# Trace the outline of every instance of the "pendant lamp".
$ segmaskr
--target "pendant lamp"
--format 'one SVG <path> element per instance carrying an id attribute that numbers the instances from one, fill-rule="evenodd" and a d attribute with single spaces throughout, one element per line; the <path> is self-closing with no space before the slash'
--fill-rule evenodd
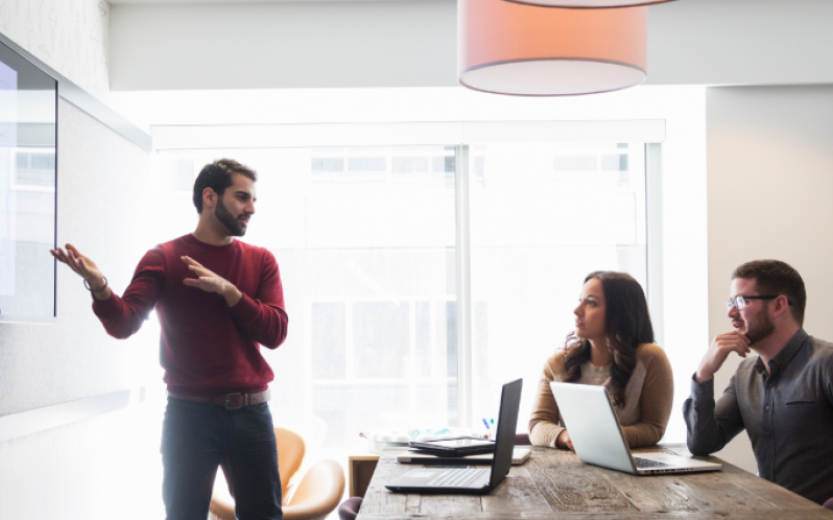
<path id="1" fill-rule="evenodd" d="M 527 6 L 502 0 L 458 0 L 458 79 L 463 86 L 483 92 L 528 96 L 556 96 L 598 93 L 619 90 L 639 84 L 646 78 L 647 46 L 647 7 L 612 9 L 553 9 Z"/>
<path id="2" fill-rule="evenodd" d="M 588 9 L 609 8 L 624 7 L 645 6 L 669 2 L 674 0 L 503 0 L 508 2 L 526 5 L 545 7 L 580 9 Z"/>

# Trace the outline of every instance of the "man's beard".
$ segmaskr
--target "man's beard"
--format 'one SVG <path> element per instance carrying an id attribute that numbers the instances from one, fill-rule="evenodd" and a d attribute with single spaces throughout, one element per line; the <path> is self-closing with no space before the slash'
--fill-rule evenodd
<path id="1" fill-rule="evenodd" d="M 220 222 L 227 228 L 231 236 L 236 236 L 241 237 L 245 235 L 246 227 L 241 225 L 239 221 L 230 213 L 224 205 L 220 196 L 217 206 L 215 208 L 215 215 Z"/>
<path id="2" fill-rule="evenodd" d="M 752 344 L 758 343 L 768 337 L 774 332 L 775 328 L 774 324 L 768 315 L 766 307 L 763 307 L 756 316 L 756 323 L 754 326 L 750 326 L 749 330 L 745 334 Z"/>

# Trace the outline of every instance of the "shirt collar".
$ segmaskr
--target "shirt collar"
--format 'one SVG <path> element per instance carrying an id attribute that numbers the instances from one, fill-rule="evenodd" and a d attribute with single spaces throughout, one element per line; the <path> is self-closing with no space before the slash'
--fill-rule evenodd
<path id="1" fill-rule="evenodd" d="M 773 374 L 784 370 L 789 363 L 794 357 L 804 343 L 809 339 L 809 336 L 802 327 L 790 340 L 781 351 L 772 358 L 769 363 L 770 370 Z M 760 356 L 756 362 L 756 370 L 760 373 L 766 373 L 765 366 Z"/>

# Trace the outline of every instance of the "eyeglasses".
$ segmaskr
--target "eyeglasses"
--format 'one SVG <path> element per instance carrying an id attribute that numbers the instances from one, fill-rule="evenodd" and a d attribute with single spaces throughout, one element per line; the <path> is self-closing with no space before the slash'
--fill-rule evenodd
<path id="1" fill-rule="evenodd" d="M 780 295 L 770 295 L 748 296 L 743 296 L 739 295 L 734 298 L 727 301 L 726 306 L 727 310 L 731 310 L 733 307 L 739 310 L 743 309 L 749 303 L 749 300 L 767 300 L 776 298 Z M 788 305 L 792 305 L 792 302 L 788 301 Z"/>

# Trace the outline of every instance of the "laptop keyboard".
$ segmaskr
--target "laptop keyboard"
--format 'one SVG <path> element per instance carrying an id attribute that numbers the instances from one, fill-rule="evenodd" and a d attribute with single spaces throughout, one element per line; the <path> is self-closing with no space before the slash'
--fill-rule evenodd
<path id="1" fill-rule="evenodd" d="M 491 469 L 478 469 L 460 468 L 458 469 L 449 469 L 440 473 L 426 483 L 427 486 L 448 487 L 467 487 L 484 475 L 488 475 Z"/>
<path id="2" fill-rule="evenodd" d="M 639 457 L 634 457 L 635 464 L 638 469 L 643 469 L 664 468 L 671 467 L 671 465 L 650 459 Z"/>

